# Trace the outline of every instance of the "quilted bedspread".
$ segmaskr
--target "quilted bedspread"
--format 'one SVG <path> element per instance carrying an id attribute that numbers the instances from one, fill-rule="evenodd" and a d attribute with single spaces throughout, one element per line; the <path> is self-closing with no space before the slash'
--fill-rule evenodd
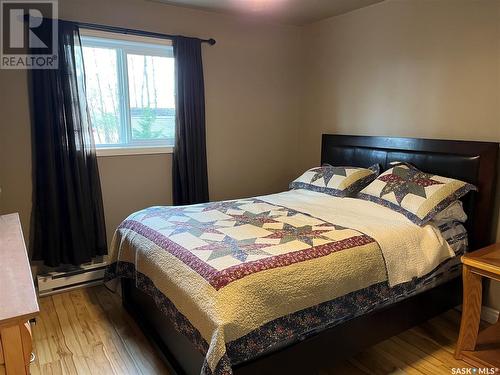
<path id="1" fill-rule="evenodd" d="M 231 374 L 231 364 L 262 352 L 297 333 L 284 331 L 279 325 L 269 329 L 271 323 L 288 316 L 312 309 L 347 294 L 391 279 L 391 273 L 397 274 L 393 279 L 402 282 L 429 271 L 443 260 L 454 254 L 437 231 L 418 227 L 402 215 L 368 201 L 353 200 L 354 209 L 347 198 L 338 198 L 303 190 L 293 191 L 261 197 L 177 207 L 152 207 L 132 214 L 118 228 L 113 239 L 108 277 L 130 277 L 135 279 L 138 287 L 152 296 L 159 307 L 175 326 L 195 344 L 205 357 L 202 373 Z M 310 313 L 304 318 L 300 318 L 291 330 L 297 329 L 301 335 L 318 328 L 319 323 L 325 324 L 324 310 L 322 318 Z M 425 258 L 417 267 L 406 267 L 402 273 L 397 265 L 389 263 L 401 258 L 401 250 L 409 259 Z M 396 225 L 405 235 L 389 240 L 394 234 L 387 227 Z M 427 250 L 421 249 L 424 242 Z"/>

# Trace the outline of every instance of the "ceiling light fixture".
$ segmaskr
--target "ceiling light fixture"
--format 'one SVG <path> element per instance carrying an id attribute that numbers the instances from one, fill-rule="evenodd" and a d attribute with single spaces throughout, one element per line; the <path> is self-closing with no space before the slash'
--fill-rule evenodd
<path id="1" fill-rule="evenodd" d="M 243 10 L 249 10 L 253 12 L 266 12 L 274 10 L 287 0 L 233 0 L 237 7 Z"/>

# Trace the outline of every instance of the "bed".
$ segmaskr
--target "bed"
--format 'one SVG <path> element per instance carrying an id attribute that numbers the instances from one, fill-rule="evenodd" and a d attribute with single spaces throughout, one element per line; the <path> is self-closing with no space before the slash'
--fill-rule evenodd
<path id="1" fill-rule="evenodd" d="M 274 195 L 174 208 L 154 207 L 135 213 L 121 224 L 114 239 L 115 259 L 121 260 L 109 266 L 108 275 L 122 277 L 123 303 L 164 355 L 174 373 L 228 374 L 233 373 L 313 372 L 338 358 L 352 353 L 459 304 L 460 300 L 460 266 L 454 251 L 462 251 L 464 246 L 451 249 L 430 226 L 421 227 L 401 221 L 397 214 L 384 207 L 358 199 L 329 197 L 316 192 L 295 190 Z M 476 185 L 480 192 L 468 194 L 463 203 L 469 219 L 466 223 L 470 251 L 491 243 L 491 222 L 498 147 L 496 143 L 330 135 L 323 135 L 321 162 L 337 165 L 367 167 L 378 163 L 384 171 L 392 161 L 409 162 L 425 171 L 463 180 Z"/>

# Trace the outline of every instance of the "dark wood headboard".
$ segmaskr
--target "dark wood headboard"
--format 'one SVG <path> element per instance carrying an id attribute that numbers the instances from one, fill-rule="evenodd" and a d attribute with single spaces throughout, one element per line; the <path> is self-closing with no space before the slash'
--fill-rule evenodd
<path id="1" fill-rule="evenodd" d="M 463 198 L 464 208 L 469 218 L 466 224 L 469 235 L 469 247 L 471 251 L 492 243 L 493 212 L 495 196 L 497 167 L 499 144 L 495 142 L 464 141 L 385 137 L 336 135 L 324 134 L 322 139 L 321 162 L 336 165 L 357 166 L 366 167 L 378 163 L 384 172 L 392 161 L 403 161 L 413 164 L 422 171 L 462 180 L 478 186 L 478 192 L 469 193 Z"/>

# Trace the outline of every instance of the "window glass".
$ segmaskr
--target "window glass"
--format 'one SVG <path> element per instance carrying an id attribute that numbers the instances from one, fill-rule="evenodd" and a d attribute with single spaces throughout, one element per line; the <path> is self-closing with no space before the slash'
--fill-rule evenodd
<path id="1" fill-rule="evenodd" d="M 116 50 L 108 48 L 87 47 L 83 47 L 85 69 L 87 102 L 93 127 L 93 133 L 96 146 L 103 145 L 120 144 L 120 128 L 121 110 L 120 105 L 117 72 L 117 61 Z"/>
<path id="2" fill-rule="evenodd" d="M 129 91 L 129 98 L 131 118 L 132 140 L 139 140 L 164 139 L 169 140 L 174 140 L 175 124 L 174 68 L 173 58 L 132 54 L 128 54 L 127 56 Z"/>
<path id="3" fill-rule="evenodd" d="M 173 53 L 171 45 L 148 43 L 110 38 L 82 35 L 82 40 L 86 79 L 86 92 L 96 147 L 124 147 L 169 146 L 174 145 L 175 129 L 175 82 Z"/>

